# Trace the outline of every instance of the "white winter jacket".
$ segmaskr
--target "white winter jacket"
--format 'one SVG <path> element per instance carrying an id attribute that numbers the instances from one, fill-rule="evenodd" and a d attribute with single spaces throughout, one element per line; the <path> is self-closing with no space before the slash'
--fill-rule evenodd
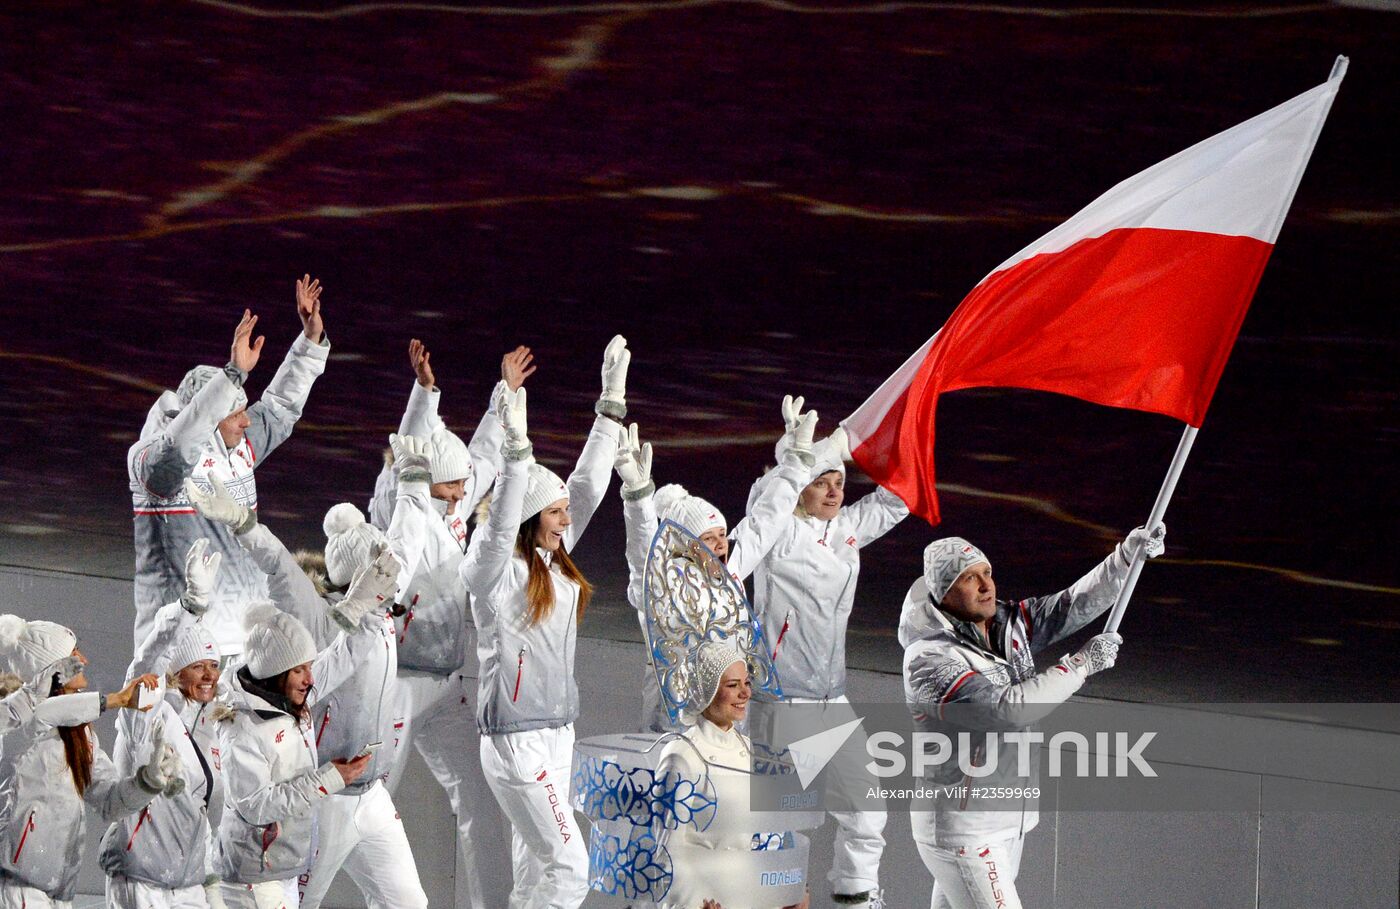
<path id="1" fill-rule="evenodd" d="M 208 860 L 211 843 L 209 812 L 215 793 L 217 773 L 202 722 L 216 705 L 187 701 L 177 689 L 170 687 L 162 701 L 148 713 L 131 710 L 119 711 L 114 759 L 120 776 L 131 776 L 150 760 L 156 725 L 164 726 L 164 741 L 175 749 L 180 759 L 186 788 L 176 796 L 159 795 L 140 811 L 113 824 L 103 838 L 98 858 L 107 876 L 119 875 L 160 888 L 173 889 L 202 885 L 209 873 Z M 169 649 L 174 640 L 196 620 L 177 601 L 157 611 L 152 632 L 138 650 L 126 673 L 127 681 L 149 672 L 163 677 L 169 668 Z"/>
<path id="2" fill-rule="evenodd" d="M 312 711 L 314 746 L 324 758 L 350 759 L 373 741 L 385 744 L 374 753 L 366 773 L 345 788 L 346 795 L 361 795 L 394 765 L 398 739 L 395 728 L 403 725 L 396 695 L 397 649 L 394 624 L 386 609 L 375 609 L 365 616 L 355 639 L 373 639 L 375 645 L 361 647 L 363 654 L 352 673 L 332 689 L 322 689 Z M 318 648 L 329 648 L 342 631 L 329 610 L 344 597 L 340 592 L 322 597 L 285 546 L 266 526 L 260 523 L 247 533 L 238 535 L 239 542 L 269 576 L 269 594 L 275 607 L 296 617 L 309 630 Z M 388 538 L 391 550 L 402 563 L 404 548 L 421 549 L 421 539 L 404 540 L 399 532 L 400 525 L 421 526 L 422 521 L 408 521 L 408 515 L 427 508 L 426 483 L 400 485 L 400 503 Z"/>
<path id="3" fill-rule="evenodd" d="M 467 447 L 474 473 L 453 515 L 439 514 L 434 508 L 428 512 L 424 534 L 425 542 L 421 560 L 407 573 L 400 602 L 405 611 L 395 621 L 399 636 L 399 667 L 444 676 L 459 671 L 472 678 L 478 675 L 475 628 L 470 620 L 467 593 L 459 574 L 468 540 L 468 522 L 472 508 L 486 493 L 500 472 L 503 431 L 493 403 L 505 384 L 499 381 L 492 390 L 491 401 Z M 441 396 L 439 388 L 425 389 L 415 381 L 398 432 L 425 438 L 446 427 L 438 412 Z M 394 515 L 397 492 L 397 465 L 386 464 L 377 478 L 375 496 L 370 505 L 371 522 L 386 532 Z"/>
<path id="4" fill-rule="evenodd" d="M 217 433 L 217 423 L 229 415 L 235 403 L 237 387 L 225 373 L 215 374 L 182 410 L 174 392 L 164 392 L 150 410 L 139 440 L 128 450 L 127 461 L 134 522 L 135 565 L 136 645 L 146 638 L 156 609 L 178 598 L 184 590 L 184 560 L 190 546 L 199 538 L 207 538 L 224 557 L 206 621 L 225 655 L 242 651 L 242 616 L 248 602 L 266 597 L 265 577 L 238 547 L 226 525 L 204 519 L 187 500 L 181 483 L 188 476 L 207 491 L 213 478 L 219 479 L 235 499 L 252 509 L 258 507 L 254 470 L 268 454 L 288 438 L 301 414 L 315 379 L 324 371 L 330 347 L 327 338 L 315 345 L 300 333 L 259 401 L 246 409 L 250 424 L 240 445 L 229 451 Z"/>
<path id="5" fill-rule="evenodd" d="M 1032 655 L 1077 631 L 1112 606 L 1127 577 L 1130 565 L 1125 545 L 1121 544 L 1101 563 L 1067 589 L 1053 595 L 998 603 L 990 641 L 984 642 L 968 623 L 958 622 L 933 604 L 922 577 L 911 586 L 902 609 L 898 637 L 905 650 L 903 665 L 905 696 L 918 730 L 947 734 L 956 749 L 959 731 L 970 731 L 972 742 L 983 742 L 985 731 L 1021 731 L 1029 728 L 1076 692 L 1086 680 L 1082 670 L 1069 670 L 1058 664 L 1037 675 Z M 1037 800 L 1025 797 L 1018 810 L 1008 810 L 1006 800 L 998 800 L 999 810 L 978 810 L 977 799 L 970 794 L 968 799 L 936 799 L 935 840 L 941 848 L 973 845 L 1028 833 L 1038 822 Z M 963 783 L 956 754 L 933 771 L 931 782 L 940 785 Z M 997 756 L 998 768 L 1013 768 L 1018 757 L 1015 742 L 1004 742 Z M 1037 778 L 1009 784 L 1019 787 L 1036 787 Z"/>
<path id="6" fill-rule="evenodd" d="M 0 763 L 0 877 L 40 890 L 56 900 L 72 900 L 77 883 L 85 840 L 86 809 L 91 806 L 106 822 L 143 809 L 156 795 L 143 788 L 135 778 L 122 778 L 89 726 L 87 732 L 92 748 L 91 780 L 82 796 L 77 793 L 66 759 L 65 749 L 57 729 L 37 718 L 5 737 Z M 84 708 L 74 719 L 89 722 L 100 714 L 100 696 L 96 691 L 52 697 L 49 701 L 72 699 Z"/>
<path id="7" fill-rule="evenodd" d="M 846 665 L 845 642 L 860 566 L 859 550 L 885 534 L 909 513 L 906 505 L 883 487 L 842 508 L 835 519 L 826 521 L 789 514 L 782 523 L 779 535 L 755 570 L 753 603 L 775 653 L 774 660 L 785 697 L 828 699 L 845 695 Z M 751 502 L 773 478 L 775 471 L 757 481 L 750 496 Z"/>
<path id="8" fill-rule="evenodd" d="M 299 876 L 308 868 L 317 851 L 316 815 L 319 802 L 344 789 L 344 781 L 333 765 L 319 761 L 312 723 L 300 721 L 243 688 L 234 669 L 229 670 L 232 705 L 217 718 L 223 771 L 225 809 L 216 836 L 215 871 L 225 882 L 245 884 L 282 880 Z M 312 662 L 314 685 L 308 703 L 326 696 L 352 675 L 358 663 L 381 644 L 371 635 L 362 633 L 351 636 L 341 635 Z"/>
<path id="9" fill-rule="evenodd" d="M 553 565 L 550 552 L 539 550 L 550 570 L 555 599 L 552 613 L 537 626 L 526 624 L 528 564 L 514 553 L 528 481 L 528 460 L 505 462 L 487 522 L 474 534 L 461 569 L 462 582 L 472 596 L 472 610 L 479 636 L 478 729 L 487 735 L 565 726 L 575 721 L 580 708 L 574 672 L 579 588 Z M 607 489 L 618 442 L 618 423 L 600 415 L 595 421 L 576 466 L 566 482 L 572 521 L 564 536 L 565 550 L 573 551 Z"/>

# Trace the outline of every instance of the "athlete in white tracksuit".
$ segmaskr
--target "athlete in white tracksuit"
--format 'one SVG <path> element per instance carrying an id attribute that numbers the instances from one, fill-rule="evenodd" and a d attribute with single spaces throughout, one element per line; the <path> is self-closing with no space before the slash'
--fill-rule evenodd
<path id="1" fill-rule="evenodd" d="M 108 696 L 85 691 L 84 659 L 77 649 L 73 631 L 50 622 L 28 622 L 10 615 L 0 617 L 0 670 L 19 678 L 49 677 L 52 695 L 39 705 L 43 710 L 6 735 L 0 754 L 0 909 L 69 909 L 76 889 L 85 834 L 87 808 L 92 807 L 108 822 L 144 808 L 154 797 L 178 783 L 178 757 L 168 744 L 155 748 L 151 762 L 124 778 L 101 748 L 90 724 L 108 706 L 136 707 L 138 687 L 156 684 L 150 675 L 131 683 L 120 695 Z M 67 757 L 68 747 L 74 748 L 74 762 Z"/>
<path id="2" fill-rule="evenodd" d="M 593 428 L 567 484 L 532 460 L 525 424 L 525 389 L 504 393 L 497 406 L 505 427 L 504 463 L 487 522 L 473 536 L 462 570 L 479 636 L 478 724 L 483 771 L 499 805 L 512 823 L 515 885 L 508 904 L 515 909 L 573 909 L 582 903 L 588 890 L 588 854 L 570 804 L 572 751 L 579 701 L 573 666 L 581 598 L 591 592 L 569 557 L 605 493 L 617 447 L 628 359 L 621 336 L 610 342 L 604 361 L 604 393 Z M 548 584 L 546 598 L 530 601 L 531 573 Z"/>
<path id="3" fill-rule="evenodd" d="M 242 614 L 248 603 L 266 598 L 266 579 L 234 541 L 228 528 L 199 517 L 185 493 L 182 482 L 190 477 L 205 491 L 218 479 L 239 502 L 254 510 L 258 506 L 254 469 L 291 434 L 317 377 L 324 371 L 330 347 L 324 333 L 319 308 L 319 284 L 298 282 L 298 308 L 304 327 L 258 402 L 249 406 L 242 386 L 259 359 L 263 339 L 252 340 L 256 317 L 246 313 L 235 334 L 231 361 L 221 369 L 202 365 L 187 373 L 177 392 L 164 391 L 150 410 L 138 441 L 127 452 L 127 467 L 133 510 L 135 557 L 135 645 L 147 638 L 155 610 L 179 597 L 185 583 L 181 575 L 186 552 L 196 539 L 207 538 L 224 559 L 219 582 L 206 622 L 214 631 L 221 650 L 227 656 L 242 652 Z"/>
<path id="4" fill-rule="evenodd" d="M 840 429 L 816 446 L 816 464 L 801 495 L 799 510 L 786 518 L 780 535 L 755 571 L 753 604 L 772 640 L 774 662 L 786 699 L 793 703 L 826 705 L 835 712 L 834 723 L 850 712 L 845 694 L 847 625 L 853 607 L 860 562 L 860 549 L 884 535 L 909 514 L 904 502 L 882 488 L 843 508 L 845 431 Z M 830 811 L 837 824 L 833 865 L 827 877 L 836 902 L 861 907 L 878 904 L 878 867 L 884 846 L 885 810 Z M 752 502 L 770 480 L 772 473 L 757 480 L 749 496 Z M 839 774 L 840 765 L 834 761 L 829 774 Z M 780 463 L 785 440 L 777 446 Z M 799 398 L 792 414 L 801 410 Z"/>
<path id="5" fill-rule="evenodd" d="M 127 681 L 149 674 L 160 676 L 194 667 L 187 690 L 171 684 L 162 700 L 149 712 L 123 711 L 118 718 L 114 761 L 119 775 L 127 776 L 148 762 L 158 742 L 170 743 L 179 757 L 182 786 L 178 792 L 157 796 L 149 805 L 111 825 L 102 839 L 99 856 L 105 874 L 108 909 L 192 909 L 222 904 L 216 887 L 206 887 L 211 873 L 211 826 L 208 811 L 216 796 L 217 772 L 210 731 L 205 724 L 217 691 L 220 654 L 212 634 L 199 619 L 207 609 L 221 558 L 203 539 L 192 547 L 185 565 L 186 592 L 179 602 L 169 604 L 157 612 L 150 636 L 139 647 L 127 671 Z"/>
<path id="6" fill-rule="evenodd" d="M 782 462 L 750 505 L 747 516 L 730 531 L 722 513 L 710 503 L 674 483 L 657 490 L 651 476 L 651 445 L 639 445 L 635 423 L 624 436 L 614 464 L 622 484 L 621 492 L 626 530 L 626 555 L 629 571 L 628 600 L 637 611 L 644 644 L 650 640 L 646 612 L 646 568 L 648 555 L 660 521 L 671 520 L 705 543 L 741 586 L 778 539 L 796 505 L 815 463 L 811 450 L 817 413 L 813 410 L 796 421 L 795 435 L 784 448 Z M 648 652 L 643 678 L 642 729 L 655 732 L 679 731 L 679 724 L 672 723 L 663 700 L 653 661 Z"/>
<path id="7" fill-rule="evenodd" d="M 196 492 L 191 498 L 211 517 L 221 515 L 242 528 L 235 534 L 239 543 L 268 576 L 272 604 L 293 616 L 309 631 L 317 648 L 327 648 L 342 629 L 353 629 L 376 641 L 348 678 L 318 699 L 310 713 L 317 754 L 330 759 L 351 759 L 371 743 L 379 743 L 363 776 L 317 806 L 319 849 L 298 881 L 302 906 L 317 908 L 342 866 L 359 887 L 371 908 L 426 909 L 427 902 L 401 818 L 383 782 L 395 762 L 396 728 L 401 725 L 396 688 L 397 642 L 389 607 L 394 603 L 401 569 L 415 561 L 423 546 L 421 531 L 428 508 L 427 470 L 406 471 L 398 485 L 399 501 L 387 536 L 371 526 L 351 503 L 341 503 L 325 516 L 327 576 L 334 589 L 323 595 L 279 539 L 259 521 L 250 527 L 233 500 L 209 501 Z M 417 440 L 395 438 L 395 445 L 410 445 Z"/>
<path id="8" fill-rule="evenodd" d="M 960 537 L 933 541 L 924 552 L 924 575 L 912 584 L 902 609 L 898 638 L 905 651 L 903 663 L 905 695 L 919 731 L 942 733 L 957 741 L 955 729 L 970 732 L 976 742 L 988 731 L 1022 731 L 1054 710 L 1081 687 L 1088 676 L 1113 666 L 1122 637 L 1114 633 L 1096 635 L 1080 650 L 1037 674 L 1032 655 L 1079 630 L 1114 604 L 1139 549 L 1148 559 L 1163 552 L 1164 525 L 1158 525 L 1150 535 L 1143 527 L 1134 531 L 1105 560 L 1067 589 L 1054 595 L 998 602 L 991 566 L 983 553 Z M 1036 801 L 1027 795 L 1016 810 L 999 800 L 996 809 L 980 808 L 972 796 L 966 799 L 938 799 L 932 811 L 911 810 L 913 835 L 923 861 L 935 879 L 931 900 L 932 909 L 1020 909 L 1015 883 L 1025 835 L 1039 822 Z M 956 756 L 931 771 L 934 786 L 961 783 Z M 1005 741 L 996 757 L 996 767 L 1015 766 L 1016 744 Z M 1035 782 L 1015 780 L 1012 787 L 1032 788 Z"/>
<path id="9" fill-rule="evenodd" d="M 417 375 L 399 430 L 401 435 L 429 439 L 432 509 L 425 521 L 421 559 L 406 573 L 396 617 L 399 650 L 398 691 L 402 728 L 396 731 L 397 758 L 387 780 L 391 793 L 396 793 L 407 763 L 410 741 L 447 794 L 457 824 L 458 878 L 464 906 L 485 909 L 498 905 L 491 897 L 510 888 L 509 852 L 505 837 L 479 834 L 505 826 L 481 769 L 475 705 L 478 670 L 475 629 L 468 619 L 468 595 L 458 572 L 465 556 L 470 510 L 484 496 L 500 471 L 502 430 L 493 403 L 501 390 L 518 388 L 532 371 L 529 349 L 522 347 L 502 358 L 502 380 L 494 388 L 490 405 L 468 444 L 449 430 L 439 415 L 441 396 L 424 346 L 416 340 L 410 343 L 410 361 Z M 372 523 L 384 530 L 397 515 L 394 505 L 401 464 L 396 460 L 383 466 L 370 509 Z"/>
<path id="10" fill-rule="evenodd" d="M 354 675 L 359 664 L 384 647 L 381 638 L 360 624 L 355 634 L 338 633 L 330 646 L 318 652 L 309 631 L 292 616 L 266 604 L 247 612 L 246 663 L 229 672 L 230 704 L 215 714 L 222 756 L 225 809 L 216 835 L 215 868 L 221 878 L 223 898 L 228 909 L 297 909 L 299 880 L 318 851 L 317 807 L 366 773 L 371 755 L 320 762 L 310 710 Z"/>

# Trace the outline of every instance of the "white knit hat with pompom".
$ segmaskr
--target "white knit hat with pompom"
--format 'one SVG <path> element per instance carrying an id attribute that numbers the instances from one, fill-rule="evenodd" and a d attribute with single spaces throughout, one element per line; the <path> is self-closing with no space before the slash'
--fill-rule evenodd
<path id="1" fill-rule="evenodd" d="M 370 562 L 372 546 L 386 541 L 384 535 L 379 529 L 368 523 L 359 508 L 347 501 L 332 507 L 325 516 L 322 526 L 327 538 L 325 549 L 327 576 L 333 586 L 342 587 L 349 583 L 356 571 Z"/>
<path id="2" fill-rule="evenodd" d="M 76 646 L 76 635 L 67 627 L 44 620 L 27 621 L 17 615 L 0 615 L 0 671 L 11 671 L 26 681 L 37 677 L 40 672 L 59 660 L 71 655 Z"/>
<path id="3" fill-rule="evenodd" d="M 303 624 L 292 615 L 278 611 L 271 603 L 264 602 L 251 605 L 245 614 L 245 656 L 249 673 L 258 680 L 268 679 L 315 659 L 317 652 L 313 638 Z"/>
<path id="4" fill-rule="evenodd" d="M 728 524 L 722 513 L 708 501 L 691 494 L 680 484 L 668 484 L 656 490 L 653 500 L 658 521 L 672 520 L 696 537 L 717 526 L 724 533 L 728 533 Z"/>

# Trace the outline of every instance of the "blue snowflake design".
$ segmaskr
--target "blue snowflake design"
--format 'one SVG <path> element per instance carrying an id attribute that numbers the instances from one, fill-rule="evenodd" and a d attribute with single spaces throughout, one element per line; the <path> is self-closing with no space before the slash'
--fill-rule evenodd
<path id="1" fill-rule="evenodd" d="M 673 872 L 670 855 L 649 831 L 634 827 L 632 835 L 625 843 L 620 837 L 603 833 L 595 826 L 589 842 L 589 876 L 592 889 L 607 895 L 636 900 L 646 900 L 659 903 L 671 887 Z"/>
<path id="2" fill-rule="evenodd" d="M 661 774 L 645 768 L 627 768 L 596 756 L 577 754 L 575 771 L 572 782 L 574 807 L 596 823 L 619 821 L 650 830 L 676 829 L 687 825 L 703 831 L 713 822 L 717 809 L 716 799 L 701 788 L 701 781 L 682 777 L 672 772 Z"/>

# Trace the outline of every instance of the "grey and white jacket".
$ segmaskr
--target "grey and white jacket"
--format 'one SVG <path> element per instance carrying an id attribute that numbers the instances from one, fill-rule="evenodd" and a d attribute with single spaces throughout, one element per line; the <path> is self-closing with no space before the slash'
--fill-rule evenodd
<path id="1" fill-rule="evenodd" d="M 312 710 L 313 738 L 318 753 L 326 758 L 350 759 L 371 742 L 385 743 L 375 752 L 364 775 L 344 789 L 346 795 L 362 795 L 394 765 L 403 719 L 396 694 L 397 650 L 394 622 L 384 607 L 365 615 L 355 639 L 372 640 L 351 674 L 331 690 L 323 690 Z M 341 632 L 329 610 L 344 597 L 337 591 L 322 596 L 282 542 L 262 523 L 237 538 L 255 562 L 268 575 L 270 599 L 277 608 L 296 617 L 309 630 L 319 649 L 329 647 Z M 391 550 L 402 565 L 407 563 L 405 553 L 421 550 L 423 540 L 411 536 L 413 529 L 423 526 L 422 513 L 428 508 L 426 483 L 399 484 L 399 503 L 387 537 Z M 402 531 L 406 526 L 411 535 L 406 539 Z"/>
<path id="2" fill-rule="evenodd" d="M 177 750 L 186 787 L 178 796 L 158 795 L 149 805 L 111 825 L 102 839 L 99 860 L 107 876 L 120 876 L 168 890 L 202 885 L 208 876 L 211 841 L 209 810 L 216 794 L 216 755 L 210 753 L 211 739 L 204 724 L 216 705 L 189 701 L 171 685 L 160 703 L 148 713 L 125 709 L 118 713 L 114 761 L 120 776 L 131 776 L 151 759 L 154 729 L 163 725 L 165 742 Z M 126 680 L 148 673 L 164 676 L 169 668 L 169 648 L 184 629 L 198 621 L 177 602 L 163 607 L 156 614 L 152 632 L 142 644 L 127 671 Z"/>
<path id="3" fill-rule="evenodd" d="M 174 392 L 164 391 L 150 410 L 140 437 L 127 453 L 128 476 L 133 508 L 135 559 L 135 644 L 146 639 L 156 610 L 179 597 L 184 588 L 183 565 L 188 548 L 199 538 L 209 538 L 212 551 L 222 552 L 223 559 L 206 621 L 225 655 L 242 652 L 242 617 L 248 603 L 266 597 L 265 577 L 237 545 L 228 526 L 202 518 L 184 495 L 182 482 L 188 476 L 206 491 L 216 477 L 241 504 L 257 509 L 254 469 L 289 436 L 299 419 L 315 379 L 324 371 L 330 347 L 326 338 L 316 345 L 300 333 L 259 401 L 246 409 L 250 424 L 241 443 L 230 451 L 217 433 L 217 424 L 234 409 L 238 387 L 225 371 L 211 378 L 182 409 Z"/>
<path id="4" fill-rule="evenodd" d="M 215 837 L 214 870 L 225 882 L 245 884 L 292 879 L 305 872 L 317 852 L 317 809 L 321 801 L 341 791 L 345 783 L 333 764 L 320 762 L 312 722 L 302 722 L 242 687 L 235 668 L 230 670 L 231 704 L 216 719 L 222 757 L 225 809 Z M 352 675 L 359 663 L 382 644 L 372 635 L 361 633 L 350 636 L 341 633 L 313 662 L 312 673 L 315 684 L 307 700 L 313 706 Z"/>
<path id="5" fill-rule="evenodd" d="M 92 807 L 107 822 L 143 809 L 156 795 L 142 787 L 135 777 L 123 777 L 98 742 L 95 731 L 87 727 L 93 758 L 90 781 L 81 797 L 75 787 L 57 728 L 36 717 L 6 736 L 0 759 L 0 878 L 40 890 L 56 900 L 71 900 L 76 890 L 86 833 L 86 809 Z M 81 725 L 96 719 L 101 709 L 101 696 L 96 691 L 50 697 L 45 703 L 74 699 L 75 713 L 65 725 Z"/>
<path id="6" fill-rule="evenodd" d="M 475 628 L 470 619 L 466 591 L 459 574 L 468 540 L 468 520 L 472 507 L 487 493 L 500 471 L 503 431 L 493 402 L 505 385 L 499 381 L 493 390 L 491 402 L 466 448 L 473 467 L 472 478 L 452 515 L 441 512 L 435 507 L 444 504 L 433 499 L 425 520 L 423 554 L 403 583 L 400 601 L 405 611 L 395 621 L 399 637 L 399 668 L 445 676 L 459 671 L 471 678 L 478 675 Z M 399 429 L 400 434 L 426 438 L 446 427 L 438 412 L 441 396 L 439 388 L 425 389 L 415 381 Z M 375 495 L 369 505 L 370 521 L 381 530 L 387 531 L 395 513 L 398 482 L 396 465 L 385 464 L 376 481 Z"/>
<path id="7" fill-rule="evenodd" d="M 834 519 L 825 521 L 790 513 L 781 523 L 777 537 L 754 572 L 753 603 L 774 651 L 774 661 L 785 696 L 810 699 L 831 699 L 845 695 L 846 669 L 845 641 L 860 568 L 859 550 L 885 534 L 908 515 L 908 508 L 898 497 L 882 488 L 841 509 Z M 776 470 L 756 481 L 750 496 L 751 502 L 776 475 Z M 812 481 L 819 466 L 807 478 Z"/>
<path id="8" fill-rule="evenodd" d="M 514 552 L 528 480 L 529 460 L 505 461 L 487 522 L 476 530 L 461 568 L 462 581 L 472 597 L 471 606 L 479 635 L 478 726 L 480 733 L 490 735 L 564 726 L 575 722 L 579 711 L 578 689 L 574 675 L 579 587 L 560 573 L 548 552 L 540 549 L 553 581 L 555 604 L 549 616 L 536 626 L 526 623 L 528 564 Z M 618 443 L 618 423 L 601 416 L 597 417 L 575 467 L 566 482 L 572 520 L 564 536 L 563 546 L 572 553 L 607 490 Z"/>
<path id="9" fill-rule="evenodd" d="M 1077 631 L 1112 606 L 1127 577 L 1131 563 L 1125 546 L 1121 544 L 1102 562 L 1067 589 L 1048 596 L 998 602 L 988 642 L 970 624 L 957 621 L 932 603 L 924 579 L 916 579 L 905 598 L 897 638 L 905 649 L 903 663 L 905 696 L 918 730 L 948 734 L 956 752 L 959 731 L 971 731 L 971 742 L 983 742 L 983 733 L 1027 730 L 1075 693 L 1086 679 L 1082 669 L 1071 670 L 1058 663 L 1037 675 L 1033 655 Z M 1039 821 L 1035 798 L 1025 797 L 1018 810 L 1009 810 L 1005 800 L 998 801 L 998 810 L 980 809 L 971 792 L 968 799 L 936 799 L 935 841 L 942 847 L 976 845 L 1029 832 Z M 939 766 L 930 782 L 943 785 L 962 783 L 956 754 Z M 1004 741 L 996 758 L 999 769 L 1015 766 L 1018 745 Z M 1036 787 L 1034 779 L 1014 782 L 1015 787 Z"/>

